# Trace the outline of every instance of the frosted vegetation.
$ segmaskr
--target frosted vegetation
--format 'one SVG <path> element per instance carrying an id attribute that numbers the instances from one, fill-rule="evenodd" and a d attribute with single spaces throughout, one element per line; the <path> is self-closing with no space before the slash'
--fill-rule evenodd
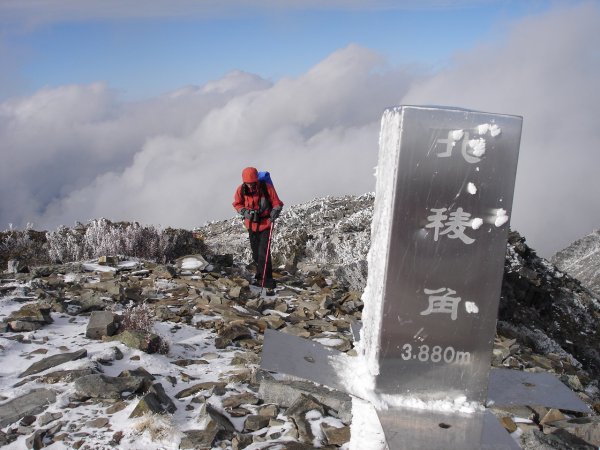
<path id="1" fill-rule="evenodd" d="M 175 258 L 181 254 L 179 250 L 190 249 L 201 246 L 201 242 L 195 239 L 190 231 L 167 228 L 162 229 L 151 226 L 143 226 L 136 222 L 120 222 L 114 223 L 101 217 L 84 224 L 79 223 L 73 228 L 61 226 L 54 231 L 42 232 L 30 229 L 20 230 L 8 230 L 0 233 L 0 253 L 6 260 L 0 261 L 3 267 L 8 259 L 18 259 L 39 264 L 79 261 L 106 255 L 125 255 L 160 262 L 164 262 Z"/>

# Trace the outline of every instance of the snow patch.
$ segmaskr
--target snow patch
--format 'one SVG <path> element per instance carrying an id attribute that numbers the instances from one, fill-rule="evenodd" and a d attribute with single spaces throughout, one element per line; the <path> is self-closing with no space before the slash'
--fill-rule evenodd
<path id="1" fill-rule="evenodd" d="M 478 229 L 482 226 L 483 222 L 484 221 L 480 218 L 474 218 L 471 223 L 471 227 L 473 230 L 477 230 Z"/>
<path id="2" fill-rule="evenodd" d="M 484 155 L 486 150 L 486 143 L 485 139 L 481 138 L 477 139 L 473 139 L 468 141 L 468 145 L 472 150 L 472 154 L 477 157 L 480 157 Z"/>
<path id="3" fill-rule="evenodd" d="M 464 136 L 464 131 L 462 130 L 454 130 L 453 132 L 452 130 L 451 136 L 454 141 L 458 141 L 462 139 Z"/>
<path id="4" fill-rule="evenodd" d="M 466 302 L 465 303 L 465 308 L 467 313 L 472 314 L 477 314 L 479 311 L 478 306 L 473 302 L 468 301 Z"/>
<path id="5" fill-rule="evenodd" d="M 495 227 L 499 227 L 503 225 L 507 222 L 508 222 L 509 218 L 505 209 L 499 208 L 496 212 L 496 217 L 494 223 Z"/>

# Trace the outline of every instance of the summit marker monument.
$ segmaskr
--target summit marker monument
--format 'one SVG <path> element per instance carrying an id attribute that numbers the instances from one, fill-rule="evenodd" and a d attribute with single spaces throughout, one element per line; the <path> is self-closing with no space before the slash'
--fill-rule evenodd
<path id="1" fill-rule="evenodd" d="M 539 405 L 587 412 L 587 406 L 552 375 L 490 368 L 516 174 L 522 123 L 522 117 L 440 107 L 401 106 L 386 110 L 382 117 L 376 191 L 367 286 L 363 295 L 364 307 L 357 357 L 351 357 L 313 342 L 270 330 L 266 330 L 261 366 L 266 369 L 302 377 L 369 401 L 375 409 L 389 449 L 514 449 L 519 447 L 485 406 L 520 404 Z M 353 435 L 350 448 L 362 450 L 368 442 L 362 442 Z"/>

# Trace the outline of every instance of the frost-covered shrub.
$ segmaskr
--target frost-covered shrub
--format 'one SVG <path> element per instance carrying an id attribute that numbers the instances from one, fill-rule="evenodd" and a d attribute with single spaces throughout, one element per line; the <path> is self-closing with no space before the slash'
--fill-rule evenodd
<path id="1" fill-rule="evenodd" d="M 149 334 L 153 333 L 154 321 L 152 312 L 146 304 L 140 304 L 142 305 L 128 307 L 124 312 L 122 317 L 121 326 L 123 330 L 138 331 Z"/>
<path id="2" fill-rule="evenodd" d="M 6 267 L 7 261 L 11 259 L 17 259 L 28 264 L 42 264 L 48 262 L 48 256 L 45 236 L 43 232 L 39 232 L 28 228 L 24 230 L 8 230 L 0 233 L 0 270 Z"/>
<path id="3" fill-rule="evenodd" d="M 122 331 L 126 330 L 144 333 L 147 337 L 149 343 L 153 343 L 151 353 L 156 351 L 162 354 L 167 354 L 169 350 L 169 346 L 166 340 L 161 336 L 156 334 L 154 331 L 154 318 L 152 310 L 145 304 L 135 306 L 131 306 L 125 309 L 122 316 L 120 327 Z M 158 341 L 153 341 L 152 337 L 153 335 L 155 339 L 158 335 Z"/>
<path id="4" fill-rule="evenodd" d="M 49 256 L 51 260 L 65 262 L 74 261 L 108 255 L 122 255 L 163 262 L 175 259 L 186 254 L 200 253 L 205 250 L 203 242 L 193 237 L 192 232 L 185 230 L 176 230 L 169 228 L 162 230 L 152 226 L 143 226 L 136 222 L 120 222 L 114 223 L 106 219 L 102 218 L 90 221 L 86 226 L 80 224 L 72 229 L 62 226 L 55 231 L 46 234 L 49 247 Z"/>
<path id="5" fill-rule="evenodd" d="M 72 229 L 61 225 L 55 231 L 46 233 L 46 237 L 48 248 L 48 255 L 51 261 L 58 262 L 78 261 L 85 257 L 83 244 L 84 238 L 82 230 L 77 228 Z"/>
<path id="6" fill-rule="evenodd" d="M 181 438 L 181 433 L 174 424 L 173 421 L 172 416 L 165 414 L 161 415 L 150 413 L 146 413 L 135 422 L 133 426 L 133 435 L 147 435 L 150 440 L 154 442 L 161 442 L 166 444 L 170 444 Z"/>

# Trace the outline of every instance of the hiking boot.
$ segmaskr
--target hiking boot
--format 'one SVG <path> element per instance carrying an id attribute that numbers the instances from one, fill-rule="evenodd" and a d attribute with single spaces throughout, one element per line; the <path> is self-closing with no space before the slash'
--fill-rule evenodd
<path id="1" fill-rule="evenodd" d="M 251 284 L 255 286 L 261 287 L 262 285 L 262 279 L 258 278 L 255 278 L 252 282 Z"/>
<path id="2" fill-rule="evenodd" d="M 274 279 L 270 278 L 271 279 L 266 279 L 264 285 L 265 288 L 273 290 L 276 286 L 276 283 Z"/>
<path id="3" fill-rule="evenodd" d="M 275 294 L 275 290 L 273 289 L 267 289 L 266 292 L 266 296 L 274 296 Z"/>

